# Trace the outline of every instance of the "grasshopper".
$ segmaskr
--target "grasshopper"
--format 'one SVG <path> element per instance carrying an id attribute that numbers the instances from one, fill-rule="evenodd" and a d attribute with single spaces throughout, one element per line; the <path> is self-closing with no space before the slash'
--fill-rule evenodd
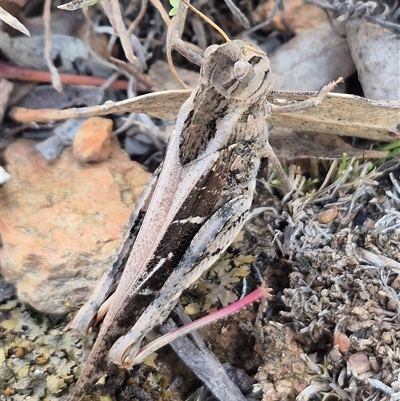
<path id="1" fill-rule="evenodd" d="M 106 371 L 111 363 L 128 369 L 138 362 L 135 358 L 145 335 L 166 318 L 176 303 L 181 293 L 218 259 L 242 228 L 251 207 L 261 157 L 274 157 L 268 142 L 268 130 L 264 120 L 273 112 L 284 112 L 312 107 L 319 103 L 335 84 L 324 87 L 316 97 L 291 106 L 274 106 L 265 101 L 265 96 L 270 90 L 270 67 L 267 55 L 258 46 L 239 40 L 234 40 L 221 45 L 212 45 L 205 50 L 198 85 L 180 109 L 166 152 L 165 159 L 148 184 L 138 202 L 118 251 L 119 255 L 111 270 L 104 275 L 94 293 L 72 322 L 71 327 L 84 332 L 104 316 L 97 339 L 69 400 L 80 400 L 90 388 Z M 185 53 L 177 40 L 177 49 Z"/>

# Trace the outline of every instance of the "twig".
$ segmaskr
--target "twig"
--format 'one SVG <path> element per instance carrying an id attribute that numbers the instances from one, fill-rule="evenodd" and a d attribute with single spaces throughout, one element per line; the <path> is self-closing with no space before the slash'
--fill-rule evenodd
<path id="1" fill-rule="evenodd" d="M 101 5 L 109 20 L 114 30 L 115 34 L 119 36 L 126 57 L 134 66 L 138 66 L 138 60 L 133 53 L 132 46 L 128 31 L 126 29 L 122 18 L 121 11 L 119 5 L 118 0 L 105 0 Z"/>
<path id="2" fill-rule="evenodd" d="M 142 0 L 141 3 L 141 8 L 138 15 L 135 19 L 130 25 L 128 29 L 128 33 L 131 34 L 137 27 L 144 16 L 145 15 L 148 3 L 148 0 Z"/>
<path id="3" fill-rule="evenodd" d="M 163 335 L 142 348 L 140 350 L 133 360 L 133 364 L 138 364 L 148 357 L 149 355 L 165 345 L 169 344 L 179 338 L 180 338 L 216 321 L 238 312 L 259 299 L 271 297 L 270 290 L 260 286 L 258 289 L 230 305 L 197 320 L 186 324 L 182 327 L 178 328 Z"/>
<path id="4" fill-rule="evenodd" d="M 172 38 L 173 32 L 177 23 L 179 23 L 177 21 L 178 15 L 175 15 L 170 22 L 168 26 L 167 32 L 166 45 L 166 52 L 168 64 L 172 74 L 177 82 L 185 89 L 190 89 L 189 86 L 184 83 L 179 76 L 177 72 L 174 64 L 172 58 Z"/>
<path id="5" fill-rule="evenodd" d="M 170 19 L 161 2 L 159 1 L 161 0 L 151 0 L 151 2 L 153 5 L 159 12 L 166 26 L 169 26 L 170 20 Z"/>
<path id="6" fill-rule="evenodd" d="M 3 78 L 31 82 L 52 83 L 52 76 L 50 72 L 46 71 L 17 67 L 2 63 L 0 63 L 0 77 Z M 101 87 L 106 83 L 106 79 L 98 77 L 60 73 L 59 75 L 62 84 L 71 85 L 79 85 Z M 109 88 L 126 90 L 128 86 L 128 81 L 124 80 L 115 80 L 110 84 Z M 139 90 L 143 91 L 148 88 L 142 85 Z"/>
<path id="7" fill-rule="evenodd" d="M 265 21 L 247 30 L 245 33 L 246 36 L 257 31 L 257 30 L 267 26 L 271 23 L 277 12 L 282 3 L 282 0 L 275 0 L 275 3 L 270 15 Z"/>
<path id="8" fill-rule="evenodd" d="M 208 388 L 216 398 L 222 401 L 229 400 L 245 401 L 246 399 L 234 383 L 230 380 L 221 363 L 204 345 L 201 350 L 194 345 L 188 338 L 182 338 L 171 343 L 171 346 L 181 359 Z M 162 331 L 168 331 L 176 327 L 172 319 L 163 325 Z"/>
<path id="9" fill-rule="evenodd" d="M 46 0 L 44 10 L 44 15 L 43 15 L 45 27 L 45 49 L 44 49 L 46 61 L 51 74 L 52 79 L 52 83 L 54 87 L 57 91 L 62 92 L 62 86 L 59 74 L 55 66 L 51 57 L 51 46 L 52 48 L 51 41 L 51 0 Z"/>
<path id="10" fill-rule="evenodd" d="M 149 91 L 153 86 L 154 88 L 154 84 L 150 77 L 141 72 L 135 68 L 130 64 L 123 61 L 124 60 L 117 59 L 113 57 L 110 57 L 110 61 L 111 61 L 116 65 L 117 65 L 119 69 L 126 71 L 129 74 L 133 76 L 146 87 L 146 91 Z"/>
<path id="11" fill-rule="evenodd" d="M 224 0 L 229 9 L 234 15 L 242 26 L 246 29 L 250 28 L 250 22 L 237 6 L 234 4 L 232 0 Z"/>

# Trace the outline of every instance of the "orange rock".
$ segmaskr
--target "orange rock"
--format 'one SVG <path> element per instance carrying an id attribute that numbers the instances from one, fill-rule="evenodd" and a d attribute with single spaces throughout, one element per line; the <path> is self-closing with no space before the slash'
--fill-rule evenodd
<path id="1" fill-rule="evenodd" d="M 78 160 L 85 162 L 99 162 L 107 160 L 111 153 L 111 142 L 112 120 L 99 117 L 91 117 L 82 124 L 75 136 L 73 142 L 73 153 Z"/>
<path id="2" fill-rule="evenodd" d="M 67 313 L 87 299 L 93 290 L 96 283 L 112 259 L 133 210 L 136 201 L 150 176 L 121 149 L 116 138 L 111 141 L 111 157 L 105 163 L 81 165 L 73 155 L 71 148 L 66 148 L 58 159 L 49 164 L 35 149 L 36 142 L 22 139 L 9 145 L 5 152 L 7 167 L 13 178 L 0 188 L 0 202 L 1 206 L 0 227 L 7 227 L 2 233 L 3 246 L 1 255 L 2 273 L 6 281 L 15 285 L 20 299 L 45 313 Z"/>
<path id="3" fill-rule="evenodd" d="M 337 217 L 339 212 L 337 206 L 334 206 L 326 210 L 324 210 L 319 213 L 318 214 L 318 219 L 319 223 L 324 224 L 330 223 L 332 221 Z"/>
<path id="4" fill-rule="evenodd" d="M 326 16 L 323 10 L 310 4 L 306 4 L 300 0 L 293 0 L 285 2 L 284 11 L 275 14 L 270 28 L 285 32 L 289 29 L 297 34 L 307 29 L 317 26 L 326 21 Z M 258 24 L 264 21 L 271 15 L 275 2 L 270 2 L 261 2 L 253 12 L 254 21 Z"/>
<path id="5" fill-rule="evenodd" d="M 334 346 L 337 345 L 339 346 L 339 351 L 343 354 L 347 353 L 349 351 L 350 345 L 350 340 L 348 336 L 344 333 L 337 331 L 339 332 L 335 332 L 334 337 Z"/>

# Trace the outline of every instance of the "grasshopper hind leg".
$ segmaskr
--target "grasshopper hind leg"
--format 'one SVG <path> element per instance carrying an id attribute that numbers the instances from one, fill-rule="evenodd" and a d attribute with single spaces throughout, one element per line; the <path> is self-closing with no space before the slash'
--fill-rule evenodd
<path id="1" fill-rule="evenodd" d="M 243 195 L 229 201 L 212 215 L 198 232 L 178 265 L 159 292 L 159 296 L 150 304 L 130 331 L 125 335 L 117 340 L 110 351 L 110 359 L 115 363 L 120 364 L 127 368 L 141 361 L 134 360 L 138 350 L 138 345 L 146 333 L 166 318 L 175 305 L 181 293 L 218 259 L 237 235 L 242 227 L 249 212 L 253 197 Z"/>

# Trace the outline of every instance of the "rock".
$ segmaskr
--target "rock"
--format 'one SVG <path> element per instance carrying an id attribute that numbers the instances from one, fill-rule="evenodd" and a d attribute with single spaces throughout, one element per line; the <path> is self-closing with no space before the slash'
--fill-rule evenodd
<path id="1" fill-rule="evenodd" d="M 110 139 L 112 128 L 112 120 L 100 117 L 91 117 L 83 123 L 77 132 L 73 141 L 73 153 L 78 160 L 85 162 L 104 161 L 108 159 L 111 153 L 111 139 Z"/>
<path id="2" fill-rule="evenodd" d="M 339 77 L 347 78 L 356 70 L 352 60 L 349 47 L 345 38 L 340 36 L 332 30 L 327 22 L 319 26 L 303 32 L 292 39 L 283 45 L 269 57 L 271 65 L 271 80 L 274 90 L 293 91 L 305 91 L 320 90 L 323 86 Z M 337 23 L 337 29 L 342 33 L 344 26 Z"/>
<path id="3" fill-rule="evenodd" d="M 3 277 L 0 276 L 0 303 L 3 303 L 15 297 L 15 287 L 10 284 L 5 282 L 3 278 Z"/>
<path id="4" fill-rule="evenodd" d="M 318 213 L 318 216 L 317 216 L 319 223 L 323 224 L 327 224 L 333 221 L 338 216 L 339 210 L 337 206 L 335 204 L 334 206 L 328 209 L 326 209 Z"/>
<path id="5" fill-rule="evenodd" d="M 366 98 L 378 100 L 383 100 L 400 101 L 400 43 L 398 39 L 398 35 L 385 28 L 373 23 L 360 19 L 351 19 L 346 23 L 347 33 L 347 39 L 351 52 L 352 58 L 356 66 L 359 80 Z"/>
<path id="6" fill-rule="evenodd" d="M 360 375 L 370 370 L 371 366 L 367 355 L 363 352 L 357 352 L 349 357 L 349 361 L 348 361 L 350 365 L 355 371 L 358 375 Z"/>
<path id="7" fill-rule="evenodd" d="M 61 390 L 67 386 L 67 385 L 62 378 L 61 378 L 56 375 L 49 375 L 46 379 L 46 381 L 47 387 L 51 394 L 58 394 Z"/>
<path id="8" fill-rule="evenodd" d="M 350 340 L 348 336 L 346 334 L 339 331 L 338 331 L 334 333 L 334 346 L 338 344 L 339 350 L 342 354 L 346 354 L 349 350 L 350 346 Z"/>
<path id="9" fill-rule="evenodd" d="M 104 163 L 81 165 L 73 156 L 71 148 L 65 149 L 60 158 L 49 165 L 35 149 L 36 142 L 24 139 L 13 143 L 5 151 L 6 166 L 14 178 L 0 188 L 0 200 L 2 207 L 1 222 L 3 247 L 1 257 L 3 278 L 15 286 L 20 300 L 45 313 L 62 314 L 69 312 L 86 301 L 116 250 L 125 227 L 134 208 L 135 203 L 150 175 L 128 157 L 121 149 L 116 139 L 112 140 L 112 151 L 110 159 Z"/>

